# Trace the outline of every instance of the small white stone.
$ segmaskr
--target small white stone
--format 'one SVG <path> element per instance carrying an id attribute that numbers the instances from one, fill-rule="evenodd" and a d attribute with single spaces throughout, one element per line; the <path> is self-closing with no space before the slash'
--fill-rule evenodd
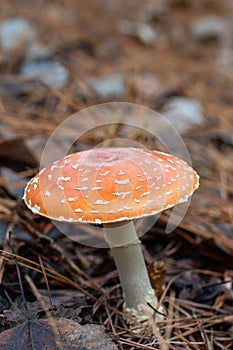
<path id="1" fill-rule="evenodd" d="M 56 88 L 61 88 L 68 83 L 69 79 L 69 71 L 62 65 L 58 62 L 47 59 L 49 60 L 38 61 L 32 62 L 34 61 L 24 61 L 20 68 L 20 73 L 24 76 L 30 78 L 34 78 L 38 79 L 42 81 L 51 87 Z"/>
<path id="2" fill-rule="evenodd" d="M 140 40 L 141 43 L 147 46 L 152 46 L 154 45 L 156 41 L 157 35 L 153 27 L 150 25 L 146 23 L 140 22 L 135 22 L 127 20 L 123 20 L 122 22 L 121 20 L 119 27 L 119 31 L 124 34 L 133 36 Z"/>
<path id="3" fill-rule="evenodd" d="M 12 50 L 17 48 L 17 46 L 23 43 L 26 43 L 27 45 L 32 43 L 36 36 L 36 34 L 35 30 L 32 26 L 26 19 L 20 18 L 10 18 L 12 19 L 7 19 L 0 22 L 0 41 L 2 50 L 8 52 Z"/>
<path id="4" fill-rule="evenodd" d="M 123 75 L 119 74 L 110 74 L 112 75 L 107 75 L 99 78 L 93 79 L 89 79 L 86 81 L 88 86 L 95 95 L 101 98 L 120 98 L 125 96 L 127 92 L 126 86 L 124 80 Z"/>
<path id="5" fill-rule="evenodd" d="M 198 100 L 194 99 L 181 97 L 175 98 L 170 98 L 164 107 L 165 111 L 163 115 L 168 121 L 172 123 L 177 130 L 182 133 L 188 130 L 194 125 L 201 125 L 204 121 L 203 110 L 202 106 Z"/>

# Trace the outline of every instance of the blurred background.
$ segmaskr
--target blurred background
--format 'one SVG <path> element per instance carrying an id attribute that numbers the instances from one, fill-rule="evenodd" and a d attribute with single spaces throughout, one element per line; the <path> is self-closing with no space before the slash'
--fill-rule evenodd
<path id="1" fill-rule="evenodd" d="M 9 179 L 20 176 L 20 172 L 28 171 L 31 176 L 40 163 L 41 155 L 47 140 L 56 127 L 69 116 L 86 107 L 105 102 L 120 101 L 131 102 L 147 106 L 160 113 L 172 123 L 183 138 L 191 155 L 194 168 L 201 174 L 201 187 L 194 199 L 198 208 L 191 212 L 194 217 L 191 227 L 194 234 L 204 239 L 213 239 L 216 245 L 220 245 L 225 252 L 232 254 L 233 248 L 231 228 L 232 212 L 232 147 L 233 143 L 232 92 L 233 73 L 232 50 L 232 1 L 202 0 L 198 1 L 182 0 L 113 1 L 109 0 L 67 1 L 1 1 L 0 34 L 0 92 L 1 96 L 0 147 L 1 183 L 8 185 Z M 150 148 L 162 148 L 156 141 L 138 130 L 105 127 L 85 134 L 74 147 L 73 151 L 89 148 L 107 139 L 121 136 L 140 142 Z M 204 225 L 200 227 L 201 220 L 209 220 L 219 235 L 212 235 L 212 231 Z M 9 190 L 11 194 L 22 195 L 22 189 Z M 128 117 L 144 119 L 142 115 L 129 116 L 125 115 L 125 122 Z"/>
<path id="2" fill-rule="evenodd" d="M 198 273 L 185 276 L 175 287 L 178 296 L 194 300 L 199 296 L 199 301 L 218 308 L 222 307 L 232 311 L 232 285 L 222 283 L 225 279 L 232 281 L 233 233 L 232 229 L 233 215 L 233 120 L 232 113 L 233 61 L 232 24 L 233 4 L 232 0 L 148 0 L 144 1 L 134 0 L 78 0 L 56 1 L 1 0 L 0 15 L 0 234 L 2 249 L 7 247 L 9 228 L 13 229 L 16 251 L 31 257 L 35 256 L 33 229 L 56 239 L 60 236 L 49 222 L 28 212 L 21 201 L 23 189 L 28 179 L 37 172 L 44 146 L 49 137 L 59 124 L 72 114 L 86 107 L 105 102 L 122 101 L 144 105 L 160 113 L 170 121 L 181 135 L 190 153 L 194 169 L 201 175 L 201 186 L 193 197 L 188 213 L 178 228 L 172 233 L 164 236 L 164 228 L 168 220 L 169 212 L 163 214 L 152 231 L 158 233 L 152 237 L 149 232 L 144 238 L 145 250 L 149 241 L 149 253 L 145 255 L 148 263 L 158 258 L 167 264 L 167 281 L 184 268 L 210 269 L 213 273 L 205 276 L 205 282 L 216 284 L 215 293 L 193 288 L 195 284 L 203 281 Z M 114 269 L 111 258 L 102 252 L 93 252 L 99 259 L 91 257 L 90 251 L 82 250 L 87 263 L 82 265 L 82 259 L 74 244 L 63 238 L 62 244 L 82 267 L 89 276 L 100 275 Z M 86 133 L 73 147 L 73 151 L 87 149 L 105 140 L 122 136 L 122 129 L 118 127 L 106 128 Z M 125 129 L 123 133 L 125 137 L 141 143 L 150 148 L 161 148 L 158 142 L 138 130 Z M 6 289 L 14 276 L 13 272 L 5 281 Z M 95 269 L 89 267 L 91 259 L 97 260 Z M 41 249 L 47 259 L 53 259 L 46 250 Z M 101 264 L 110 260 L 109 271 Z M 56 267 L 56 259 L 52 262 Z"/>

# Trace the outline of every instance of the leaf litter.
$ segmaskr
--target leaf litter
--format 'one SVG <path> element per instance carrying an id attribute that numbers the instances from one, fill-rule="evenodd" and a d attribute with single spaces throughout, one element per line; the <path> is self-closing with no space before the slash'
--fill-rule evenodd
<path id="1" fill-rule="evenodd" d="M 233 336 L 232 270 L 233 258 L 232 202 L 233 198 L 232 186 L 233 180 L 232 164 L 233 158 L 232 89 L 231 60 L 220 61 L 226 51 L 232 50 L 229 43 L 227 28 L 224 34 L 226 40 L 220 44 L 214 41 L 203 44 L 189 37 L 190 24 L 216 14 L 229 27 L 229 5 L 227 1 L 200 1 L 197 5 L 189 1 L 167 0 L 160 15 L 145 15 L 146 8 L 153 8 L 154 2 L 149 0 L 145 8 L 140 1 L 124 1 L 124 7 L 110 1 L 105 3 L 92 0 L 87 3 L 72 0 L 44 4 L 46 10 L 40 11 L 39 2 L 27 7 L 23 2 L 2 0 L 3 13 L 1 20 L 20 13 L 34 25 L 37 35 L 32 44 L 47 47 L 47 58 L 63 65 L 69 73 L 70 82 L 60 89 L 47 85 L 37 77 L 32 79 L 19 74 L 22 63 L 34 57 L 28 57 L 29 50 L 20 42 L 12 55 L 0 55 L 0 229 L 1 248 L 0 271 L 1 282 L 0 297 L 0 349 L 73 349 L 198 349 L 231 349 Z M 162 214 L 155 225 L 142 238 L 144 256 L 151 270 L 151 278 L 162 302 L 166 305 L 168 314 L 166 320 L 160 322 L 159 331 L 153 323 L 138 334 L 129 329 L 124 315 L 122 294 L 112 257 L 107 249 L 93 248 L 74 242 L 59 232 L 52 223 L 27 211 L 21 200 L 22 189 L 27 180 L 37 172 L 44 145 L 51 134 L 60 123 L 73 113 L 92 105 L 108 101 L 108 92 L 97 96 L 88 88 L 87 79 L 95 81 L 120 73 L 124 89 L 123 101 L 142 104 L 161 112 L 173 100 L 179 98 L 195 99 L 202 106 L 204 118 L 201 125 L 185 125 L 185 131 L 182 137 L 190 152 L 194 168 L 201 174 L 201 187 L 192 199 L 188 213 L 175 231 L 165 235 L 164 231 L 170 216 L 169 210 Z M 94 130 L 85 134 L 72 147 L 72 152 L 90 148 L 108 139 L 127 138 L 143 143 L 146 147 L 164 149 L 158 141 L 141 131 L 122 125 Z M 138 22 L 145 21 L 156 33 L 156 40 L 152 47 L 145 47 L 136 39 L 118 32 L 119 24 L 124 20 Z M 21 291 L 16 269 L 16 260 L 20 269 L 23 289 L 31 315 L 22 313 L 23 307 L 17 304 Z M 94 227 L 80 225 L 78 234 L 83 237 L 100 235 Z M 162 290 L 156 282 L 165 280 L 166 284 Z M 128 115 L 124 121 L 129 123 L 133 120 Z M 80 125 L 85 128 L 86 121 L 82 120 Z M 133 117 L 141 119 L 141 114 Z M 35 287 L 28 280 L 34 281 Z"/>

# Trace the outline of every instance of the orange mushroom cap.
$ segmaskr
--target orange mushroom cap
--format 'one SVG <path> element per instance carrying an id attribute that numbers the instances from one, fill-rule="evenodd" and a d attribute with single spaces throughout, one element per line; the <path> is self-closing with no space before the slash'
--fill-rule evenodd
<path id="1" fill-rule="evenodd" d="M 115 222 L 133 219 L 156 214 L 164 210 L 186 201 L 199 186 L 199 176 L 186 162 L 169 154 L 145 149 L 122 147 L 114 148 L 97 148 L 68 155 L 63 159 L 55 162 L 50 166 L 40 171 L 35 177 L 30 180 L 25 189 L 24 196 L 25 203 L 33 212 L 52 219 L 61 221 L 94 223 L 98 224 Z"/>

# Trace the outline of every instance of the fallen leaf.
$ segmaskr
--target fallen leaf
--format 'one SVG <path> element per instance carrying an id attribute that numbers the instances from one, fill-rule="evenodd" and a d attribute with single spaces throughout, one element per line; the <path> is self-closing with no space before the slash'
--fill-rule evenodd
<path id="1" fill-rule="evenodd" d="M 103 326 L 90 324 L 83 326 L 74 321 L 63 318 L 48 318 L 44 319 L 38 319 L 28 320 L 15 327 L 5 331 L 0 334 L 0 346 L 1 350 L 23 350 L 27 349 L 40 350 L 110 350 L 117 350 L 116 346 L 105 332 Z"/>
<path id="2" fill-rule="evenodd" d="M 154 261 L 154 262 L 150 264 L 147 268 L 151 284 L 155 292 L 155 295 L 159 298 L 161 297 L 165 289 L 165 283 L 166 269 L 165 264 L 161 261 Z"/>

